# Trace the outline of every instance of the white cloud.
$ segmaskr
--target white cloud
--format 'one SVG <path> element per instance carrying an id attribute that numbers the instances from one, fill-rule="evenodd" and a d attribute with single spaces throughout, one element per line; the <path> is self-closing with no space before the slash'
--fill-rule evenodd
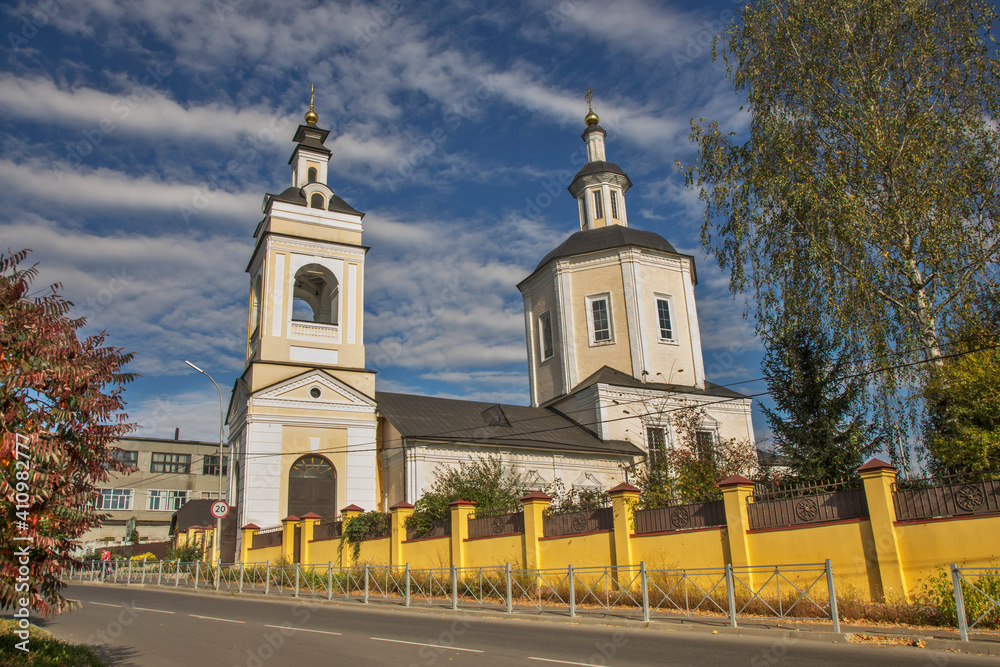
<path id="1" fill-rule="evenodd" d="M 30 206 L 35 209 L 54 204 L 72 208 L 112 209 L 116 211 L 155 210 L 176 213 L 178 222 L 187 222 L 202 215 L 219 215 L 245 220 L 257 214 L 261 195 L 254 193 L 231 193 L 210 188 L 204 184 L 184 183 L 168 183 L 148 177 L 131 177 L 121 172 L 104 168 L 93 169 L 81 167 L 71 168 L 63 163 L 44 164 L 38 161 L 20 162 L 0 159 L 0 181 L 11 195 L 27 199 Z"/>
<path id="2" fill-rule="evenodd" d="M 284 114 L 260 107 L 239 109 L 221 103 L 181 105 L 163 93 L 156 77 L 147 72 L 137 81 L 129 79 L 119 85 L 121 92 L 116 94 L 84 86 L 59 86 L 51 79 L 39 77 L 0 76 L 0 104 L 8 115 L 82 127 L 80 138 L 97 145 L 117 132 L 147 137 L 207 141 L 235 145 L 242 136 L 261 134 L 266 137 L 290 135 L 296 122 Z M 172 74 L 162 66 L 149 66 L 161 81 Z"/>

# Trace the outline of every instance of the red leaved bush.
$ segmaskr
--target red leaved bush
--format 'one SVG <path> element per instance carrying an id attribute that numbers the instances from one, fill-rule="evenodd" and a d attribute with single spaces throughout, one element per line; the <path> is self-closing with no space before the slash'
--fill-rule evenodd
<path id="1" fill-rule="evenodd" d="M 28 599 L 33 612 L 51 617 L 70 606 L 61 593 L 60 575 L 71 563 L 72 541 L 104 519 L 93 508 L 95 483 L 106 481 L 110 472 L 124 469 L 109 445 L 135 428 L 122 411 L 124 386 L 136 376 L 120 370 L 134 355 L 104 345 L 105 333 L 78 340 L 76 333 L 85 320 L 66 317 L 71 303 L 58 296 L 59 284 L 50 286 L 40 297 L 28 293 L 38 269 L 18 267 L 29 251 L 0 255 L 0 411 L 3 437 L 0 446 L 0 609 L 20 607 L 19 600 Z"/>

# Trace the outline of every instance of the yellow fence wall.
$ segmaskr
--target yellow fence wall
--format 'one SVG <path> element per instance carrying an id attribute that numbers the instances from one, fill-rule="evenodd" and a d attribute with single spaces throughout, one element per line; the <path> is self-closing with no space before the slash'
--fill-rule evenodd
<path id="1" fill-rule="evenodd" d="M 339 539 L 308 543 L 314 519 L 301 520 L 303 563 L 324 565 L 329 561 L 342 567 L 365 563 L 422 569 L 452 567 L 500 567 L 509 562 L 514 569 L 617 567 L 645 562 L 648 570 L 719 568 L 731 563 L 737 572 L 753 566 L 746 583 L 765 582 L 769 574 L 765 566 L 831 562 L 839 594 L 867 600 L 917 598 L 927 577 L 943 571 L 951 563 L 980 567 L 1000 565 L 1000 515 L 955 517 L 943 520 L 897 522 L 892 497 L 895 469 L 876 459 L 860 469 L 870 518 L 845 520 L 774 529 L 750 530 L 748 507 L 754 483 L 738 477 L 720 483 L 724 498 L 726 526 L 716 528 L 681 530 L 646 535 L 634 534 L 633 508 L 639 491 L 624 484 L 612 490 L 614 531 L 545 538 L 543 515 L 551 499 L 537 492 L 524 497 L 524 534 L 468 539 L 468 522 L 475 505 L 461 500 L 452 505 L 450 536 L 406 541 L 405 519 L 415 510 L 405 502 L 393 507 L 391 536 L 363 541 L 357 562 L 351 556 L 352 548 L 345 544 L 343 556 L 338 554 Z M 247 548 L 258 527 L 246 526 L 241 535 L 241 558 L 245 562 L 292 560 L 295 523 L 286 521 L 282 546 L 257 549 Z M 357 507 L 344 512 L 345 521 L 361 513 Z"/>

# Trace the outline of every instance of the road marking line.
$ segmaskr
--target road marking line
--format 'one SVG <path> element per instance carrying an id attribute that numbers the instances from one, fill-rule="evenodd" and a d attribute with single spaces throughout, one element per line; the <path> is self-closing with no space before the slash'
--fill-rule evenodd
<path id="1" fill-rule="evenodd" d="M 587 667 L 599 667 L 591 663 L 586 663 L 574 662 L 559 660 L 536 657 L 529 657 L 526 659 L 531 660 L 570 665 L 577 665 Z"/>
<path id="2" fill-rule="evenodd" d="M 86 604 L 90 604 L 102 606 L 116 607 L 116 608 L 121 606 L 122 605 L 96 602 L 86 602 Z"/>
<path id="3" fill-rule="evenodd" d="M 486 651 L 480 650 L 454 647 L 452 646 L 436 645 L 432 644 L 384 638 L 370 637 L 371 640 L 397 643 L 430 647 L 446 650 L 462 651 L 467 652 L 483 653 Z"/>
<path id="4" fill-rule="evenodd" d="M 159 613 L 174 614 L 177 612 L 164 610 L 133 607 L 134 610 L 141 611 L 145 611 Z"/>
<path id="5" fill-rule="evenodd" d="M 309 632 L 333 635 L 342 636 L 343 633 L 328 631 L 314 630 L 312 629 L 294 628 L 286 626 L 269 625 L 265 625 L 265 627 L 277 628 L 279 629 L 296 631 L 305 632 Z"/>
<path id="6" fill-rule="evenodd" d="M 213 620 L 217 621 L 235 623 L 244 624 L 245 621 L 234 620 L 203 616 L 196 615 L 192 615 L 188 615 L 196 618 L 208 620 Z"/>

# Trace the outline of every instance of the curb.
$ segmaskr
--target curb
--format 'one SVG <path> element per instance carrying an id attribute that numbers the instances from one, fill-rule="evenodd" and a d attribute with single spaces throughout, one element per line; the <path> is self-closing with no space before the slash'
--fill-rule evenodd
<path id="1" fill-rule="evenodd" d="M 968 642 L 909 633 L 903 634 L 880 628 L 837 633 L 829 631 L 797 628 L 712 625 L 712 618 L 701 622 L 686 619 L 656 618 L 649 622 L 621 617 L 579 615 L 575 617 L 518 612 L 510 614 L 491 609 L 474 609 L 462 608 L 455 610 L 442 606 L 429 607 L 417 606 L 406 607 L 374 601 L 367 608 L 360 600 L 352 599 L 298 598 L 290 596 L 264 596 L 260 594 L 206 589 L 181 588 L 152 584 L 122 584 L 80 580 L 65 583 L 98 587 L 111 586 L 196 595 L 297 604 L 315 604 L 321 606 L 351 606 L 356 610 L 372 609 L 372 604 L 380 611 L 390 609 L 398 613 L 426 614 L 435 613 L 442 615 L 455 614 L 493 619 L 553 623 L 588 626 L 612 626 L 635 630 L 649 630 L 663 632 L 686 632 L 738 637 L 763 637 L 789 640 L 876 646 L 882 638 L 887 644 L 901 645 L 937 651 L 956 652 L 974 655 L 1000 656 L 1000 642 L 972 640 Z"/>

